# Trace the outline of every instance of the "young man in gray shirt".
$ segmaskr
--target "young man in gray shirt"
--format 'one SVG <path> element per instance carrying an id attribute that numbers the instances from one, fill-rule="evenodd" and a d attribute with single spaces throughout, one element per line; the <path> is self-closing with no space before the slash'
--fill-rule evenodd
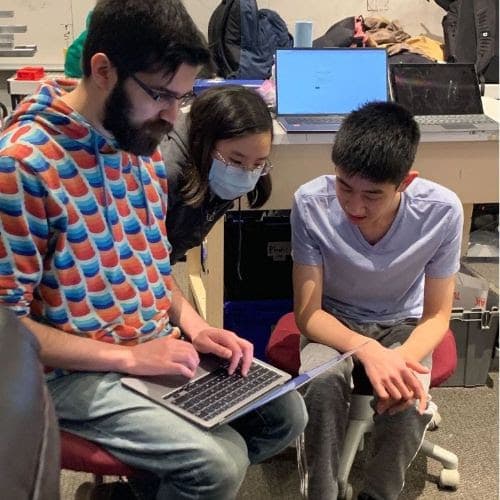
<path id="1" fill-rule="evenodd" d="M 338 352 L 344 352 L 362 344 L 368 338 L 372 339 L 355 354 L 354 362 L 362 365 L 373 387 L 375 398 L 375 454 L 366 466 L 362 499 L 390 500 L 398 498 L 404 484 L 405 472 L 420 447 L 432 413 L 427 400 L 432 352 L 448 329 L 454 286 L 454 275 L 458 271 L 463 218 L 461 203 L 453 192 L 428 180 L 421 179 L 412 167 L 420 137 L 418 126 L 411 115 L 396 103 L 376 103 L 365 105 L 348 116 L 336 136 L 332 152 L 337 174 L 321 176 L 300 187 L 296 193 L 291 215 L 295 314 L 297 323 L 302 333 L 301 370 L 306 370 Z M 353 359 L 347 359 L 310 383 L 304 392 L 310 418 L 305 433 L 305 449 L 309 498 L 336 499 L 338 494 L 337 473 L 348 417 Z"/>

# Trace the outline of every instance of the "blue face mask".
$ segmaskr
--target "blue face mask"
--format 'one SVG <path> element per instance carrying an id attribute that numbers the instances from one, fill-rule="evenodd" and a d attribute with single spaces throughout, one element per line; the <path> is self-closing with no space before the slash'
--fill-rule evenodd
<path id="1" fill-rule="evenodd" d="M 226 166 L 223 162 L 217 159 L 213 159 L 212 165 L 209 174 L 209 185 L 212 191 L 220 198 L 226 200 L 233 200 L 253 190 L 257 183 L 261 174 L 261 169 L 256 169 L 252 171 L 248 169 L 230 166 Z"/>

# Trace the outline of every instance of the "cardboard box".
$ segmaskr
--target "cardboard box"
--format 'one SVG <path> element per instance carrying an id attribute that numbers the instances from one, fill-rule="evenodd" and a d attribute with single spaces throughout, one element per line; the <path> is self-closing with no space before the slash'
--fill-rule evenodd
<path id="1" fill-rule="evenodd" d="M 453 308 L 461 308 L 467 310 L 476 308 L 485 309 L 487 305 L 489 286 L 488 282 L 484 279 L 479 277 L 471 276 L 465 273 L 459 272 L 456 277 L 455 291 L 454 294 Z"/>

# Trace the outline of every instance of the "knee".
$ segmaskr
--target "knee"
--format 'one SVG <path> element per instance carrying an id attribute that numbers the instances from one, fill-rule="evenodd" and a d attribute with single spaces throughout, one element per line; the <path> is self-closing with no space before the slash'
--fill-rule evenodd
<path id="1" fill-rule="evenodd" d="M 351 378 L 352 368 L 346 363 L 341 363 L 319 375 L 309 382 L 305 388 L 304 393 L 307 402 L 310 398 L 323 400 L 323 401 L 344 399 L 348 400 L 351 392 Z"/>
<path id="2" fill-rule="evenodd" d="M 197 481 L 199 485 L 199 492 L 203 493 L 202 498 L 212 498 L 216 499 L 225 498 L 234 498 L 245 476 L 249 463 L 248 456 L 246 450 L 234 450 L 229 453 L 227 449 L 214 446 L 203 450 L 199 457 L 198 467 L 195 472 Z"/>
<path id="3" fill-rule="evenodd" d="M 266 437 L 274 439 L 279 447 L 283 447 L 290 443 L 300 435 L 304 430 L 308 420 L 308 416 L 305 404 L 302 396 L 296 391 L 291 391 L 270 402 L 256 412 L 260 417 L 260 421 L 262 424 L 262 429 L 266 429 Z"/>
<path id="4" fill-rule="evenodd" d="M 304 401 L 301 395 L 297 391 L 293 391 L 280 398 L 284 407 L 281 416 L 283 421 L 283 425 L 288 428 L 288 439 L 290 442 L 301 434 L 304 430 L 308 421 L 308 415 Z"/>

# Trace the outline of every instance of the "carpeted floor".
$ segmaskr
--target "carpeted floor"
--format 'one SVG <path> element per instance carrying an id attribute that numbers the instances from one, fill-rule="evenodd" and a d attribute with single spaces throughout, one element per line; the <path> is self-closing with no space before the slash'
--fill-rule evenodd
<path id="1" fill-rule="evenodd" d="M 437 499 L 497 500 L 498 493 L 498 373 L 491 373 L 487 386 L 472 388 L 439 388 L 431 390 L 434 401 L 438 404 L 443 421 L 440 428 L 428 434 L 428 438 L 433 442 L 457 454 L 459 458 L 460 486 L 456 492 L 440 491 L 437 485 L 441 468 L 439 463 L 420 455 L 416 458 L 407 474 L 406 486 L 401 496 L 403 500 L 418 499 L 432 500 Z M 295 455 L 287 451 L 285 455 L 274 458 L 270 463 L 250 468 L 238 499 L 243 500 L 299 499 Z M 357 458 L 351 477 L 355 490 L 360 486 L 362 479 L 362 468 L 363 454 Z"/>

